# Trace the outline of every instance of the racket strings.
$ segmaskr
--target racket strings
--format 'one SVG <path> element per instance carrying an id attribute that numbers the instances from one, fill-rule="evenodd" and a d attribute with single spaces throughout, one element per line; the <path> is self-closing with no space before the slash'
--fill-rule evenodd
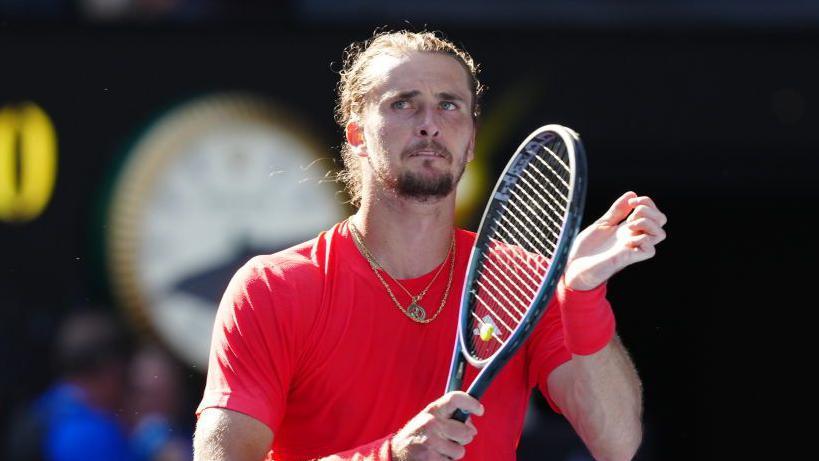
<path id="1" fill-rule="evenodd" d="M 507 213 L 501 216 L 502 221 L 504 221 L 504 229 L 507 235 L 513 236 L 516 234 L 522 238 L 525 243 L 530 236 L 539 245 L 537 248 L 547 249 L 547 245 L 536 236 L 520 219 L 516 214 L 508 210 L 508 209 L 503 203 L 501 206 Z M 516 245 L 521 243 L 515 238 Z M 522 228 L 525 232 L 521 231 Z"/>
<path id="2" fill-rule="evenodd" d="M 558 209 L 551 208 L 553 213 L 554 211 L 556 217 L 560 217 L 565 209 L 559 205 L 560 201 L 556 195 L 565 200 L 566 199 L 558 188 L 551 184 L 546 188 L 541 189 L 540 187 L 532 186 L 532 184 L 540 184 L 548 178 L 538 170 L 534 169 L 539 177 L 537 177 L 528 170 L 524 170 L 523 175 L 520 176 L 524 183 L 530 185 L 530 187 L 543 201 L 548 206 L 557 205 Z M 540 195 L 541 193 L 549 198 L 547 199 Z"/>
<path id="3" fill-rule="evenodd" d="M 489 272 L 490 275 L 495 276 L 498 274 L 507 282 L 507 286 L 514 287 L 515 290 L 521 292 L 524 298 L 529 297 L 533 297 L 536 295 L 536 291 L 529 286 L 526 281 L 523 280 L 517 271 L 509 271 L 509 266 L 505 264 L 506 270 L 502 269 L 495 263 L 493 259 L 488 258 L 484 261 L 494 269 L 492 272 Z M 516 281 L 511 280 L 510 273 L 516 280 Z M 537 281 L 530 278 L 530 281 L 537 283 Z M 526 287 L 529 291 L 529 292 L 522 290 Z"/>
<path id="4" fill-rule="evenodd" d="M 479 297 L 475 297 L 483 306 L 487 311 L 493 314 L 493 318 L 490 320 L 485 317 L 480 322 L 485 325 L 500 325 L 504 326 L 509 333 L 513 333 L 515 325 L 517 327 L 517 323 L 513 324 L 513 327 L 510 327 L 507 323 L 503 321 L 503 316 L 498 315 L 490 304 L 486 301 Z"/>
<path id="5" fill-rule="evenodd" d="M 483 279 L 486 284 L 479 279 L 475 282 L 481 287 L 483 292 L 488 294 L 491 299 L 513 320 L 517 323 L 519 323 L 525 313 L 513 307 L 517 314 L 521 318 L 518 318 L 508 310 L 506 306 L 514 306 L 514 304 L 504 293 L 504 291 L 491 282 L 488 277 Z M 493 293 L 493 291 L 499 293 L 502 298 L 504 298 L 503 301 L 499 300 Z M 491 285 L 491 291 L 486 285 Z"/>
<path id="6" fill-rule="evenodd" d="M 525 198 L 523 198 L 515 192 L 513 194 L 519 201 L 533 204 L 533 206 L 537 208 L 540 213 L 554 225 L 559 225 L 559 222 L 565 212 L 564 208 L 557 209 L 548 201 L 554 197 L 548 194 L 549 200 L 540 194 L 536 186 L 532 185 L 525 177 L 521 176 L 520 181 L 522 185 L 527 185 L 540 201 L 540 202 Z M 543 208 L 543 206 L 547 206 L 548 210 Z"/>
<path id="7" fill-rule="evenodd" d="M 542 226 L 550 232 L 555 239 L 560 237 L 552 231 L 551 225 L 559 226 L 559 223 L 554 220 L 551 216 L 536 203 L 535 202 L 535 207 L 538 208 L 539 212 L 528 207 L 528 211 L 535 216 Z M 516 191 L 511 191 L 511 195 L 518 200 L 512 205 L 517 207 L 517 202 L 525 202 Z M 544 220 L 544 216 L 548 219 L 550 223 L 548 223 Z M 525 204 L 522 206 L 526 206 Z"/>
<path id="8" fill-rule="evenodd" d="M 514 303 L 505 295 L 502 296 L 515 311 L 516 314 L 521 318 L 525 315 L 525 311 L 522 311 L 516 307 L 526 303 L 518 294 L 520 290 L 518 286 L 516 289 L 505 290 L 501 289 L 499 285 L 508 287 L 509 285 L 505 284 L 510 280 L 503 273 L 505 280 L 499 279 L 497 273 L 493 272 L 487 272 L 479 271 L 480 276 L 485 276 L 484 281 L 485 281 L 494 288 L 502 293 L 506 293 L 514 299 Z M 476 281 L 480 284 L 480 278 Z M 493 280 L 498 282 L 498 284 L 494 283 Z M 521 319 L 515 319 L 519 321 Z"/>
<path id="9" fill-rule="evenodd" d="M 549 265 L 555 254 L 565 220 L 570 195 L 571 169 L 566 147 L 556 136 L 547 141 L 537 140 L 525 147 L 534 156 L 517 176 L 516 180 L 506 193 L 509 198 L 497 202 L 497 206 L 485 223 L 488 238 L 485 251 L 469 291 L 475 301 L 472 313 L 471 331 L 466 332 L 471 355 L 478 359 L 488 359 L 506 343 L 531 307 L 547 274 Z"/>
<path id="10" fill-rule="evenodd" d="M 529 245 L 528 243 L 523 243 L 514 236 L 516 235 L 515 231 L 510 230 L 505 226 L 499 223 L 498 222 L 497 230 L 503 230 L 503 235 L 499 232 L 495 235 L 501 238 L 504 234 L 507 237 L 502 241 L 505 243 L 512 244 L 521 248 Z M 516 269 L 525 269 L 525 268 L 515 264 L 515 260 L 513 258 L 512 263 Z M 525 238 L 521 237 L 526 242 Z"/>
<path id="11" fill-rule="evenodd" d="M 482 262 L 486 265 L 490 265 L 496 270 L 488 270 L 484 267 L 477 269 L 482 274 L 512 274 L 520 283 L 503 284 L 503 287 L 511 291 L 517 290 L 523 294 L 523 299 L 533 299 L 537 292 L 537 288 L 540 282 L 538 278 L 532 275 L 533 269 L 539 276 L 538 269 L 546 270 L 545 266 L 533 262 L 533 266 L 524 267 L 517 263 L 518 259 L 509 256 L 505 253 L 497 251 L 490 250 L 490 254 L 491 258 L 485 258 Z M 522 288 L 527 288 L 530 293 L 526 293 Z M 503 269 L 498 268 L 498 264 L 504 266 Z M 526 278 L 525 282 L 522 277 Z"/>
<path id="12" fill-rule="evenodd" d="M 520 227 L 524 228 L 533 239 L 539 244 L 541 248 L 548 250 L 552 254 L 556 247 L 556 242 L 554 243 L 550 242 L 548 237 L 532 220 L 520 207 L 510 200 L 508 203 L 512 205 L 517 211 L 517 213 L 510 212 L 506 213 L 513 218 Z M 522 222 L 519 216 L 521 216 L 527 221 L 528 225 Z M 504 209 L 508 211 L 508 209 L 505 204 L 500 204 Z M 532 229 L 540 235 L 540 238 L 532 232 Z M 553 234 L 554 234 L 551 230 L 547 230 Z"/>

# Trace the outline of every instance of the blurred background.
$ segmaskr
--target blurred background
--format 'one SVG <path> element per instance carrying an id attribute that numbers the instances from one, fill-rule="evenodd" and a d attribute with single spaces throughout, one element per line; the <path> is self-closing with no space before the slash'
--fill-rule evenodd
<path id="1" fill-rule="evenodd" d="M 632 353 L 645 387 L 645 438 L 638 460 L 731 459 L 742 449 L 783 459 L 790 445 L 774 439 L 785 394 L 773 391 L 799 380 L 783 357 L 806 346 L 809 336 L 795 333 L 803 306 L 793 298 L 806 288 L 794 278 L 810 274 L 812 221 L 816 209 L 819 136 L 819 3 L 794 0 L 583 1 L 475 0 L 392 2 L 373 0 L 0 0 L 0 413 L 3 459 L 28 459 L 33 446 L 52 454 L 73 451 L 72 434 L 63 434 L 41 447 L 43 415 L 85 418 L 101 442 L 85 459 L 189 460 L 195 408 L 202 392 L 211 324 L 219 296 L 233 271 L 253 254 L 272 252 L 309 238 L 352 212 L 328 174 L 338 167 L 341 132 L 333 120 L 334 92 L 345 46 L 369 37 L 377 27 L 439 30 L 474 54 L 487 87 L 478 140 L 478 156 L 460 186 L 458 214 L 461 225 L 475 229 L 487 194 L 512 151 L 529 132 L 546 123 L 562 123 L 579 131 L 588 150 L 591 176 L 586 221 L 596 218 L 626 189 L 652 196 L 669 217 L 668 236 L 655 259 L 617 275 L 609 285 L 621 338 Z M 587 460 L 591 458 L 565 421 L 534 395 L 518 459 Z M 66 382 L 82 383 L 105 416 L 87 414 Z"/>

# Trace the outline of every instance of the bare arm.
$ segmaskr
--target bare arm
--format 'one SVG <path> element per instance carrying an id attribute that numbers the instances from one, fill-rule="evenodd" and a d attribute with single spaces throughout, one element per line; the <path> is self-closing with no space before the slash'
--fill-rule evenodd
<path id="1" fill-rule="evenodd" d="M 397 461 L 434 460 L 450 460 L 463 458 L 465 451 L 464 446 L 472 441 L 477 431 L 471 420 L 464 423 L 449 419 L 456 408 L 462 408 L 475 415 L 482 415 L 484 410 L 480 403 L 465 393 L 456 391 L 448 393 L 430 404 L 393 436 L 389 437 L 389 457 Z M 210 408 L 203 411 L 199 418 L 194 438 L 194 461 L 258 461 L 263 459 L 268 452 L 273 440 L 273 433 L 266 425 L 251 417 L 238 412 L 217 408 Z M 362 453 L 352 450 L 346 453 L 321 459 L 330 461 L 387 459 L 376 453 Z"/>
<path id="2" fill-rule="evenodd" d="M 265 457 L 269 450 L 273 440 L 273 432 L 264 424 L 254 418 L 238 412 L 219 408 L 208 408 L 202 412 L 197 423 L 194 439 L 194 461 L 260 461 Z"/>
<path id="3" fill-rule="evenodd" d="M 550 395 L 582 439 L 595 459 L 602 461 L 630 460 L 634 457 L 642 438 L 641 416 L 642 412 L 642 389 L 635 367 L 619 339 L 615 337 L 608 345 L 598 352 L 587 356 L 573 355 L 572 359 L 555 369 L 550 375 L 547 382 Z"/>
<path id="4" fill-rule="evenodd" d="M 549 393 L 598 461 L 628 460 L 633 458 L 641 442 L 642 389 L 635 367 L 619 339 L 615 336 L 601 349 L 587 355 L 573 354 L 571 360 L 552 371 L 547 381 Z M 667 237 L 663 227 L 667 222 L 667 218 L 649 197 L 627 192 L 617 199 L 603 216 L 581 232 L 575 241 L 564 276 L 566 287 L 576 291 L 592 290 L 604 283 L 615 273 L 632 264 L 652 258 L 656 251 L 655 246 Z M 593 325 L 582 325 L 590 319 L 588 312 L 578 311 L 579 305 L 568 302 L 561 306 L 568 349 Z"/>

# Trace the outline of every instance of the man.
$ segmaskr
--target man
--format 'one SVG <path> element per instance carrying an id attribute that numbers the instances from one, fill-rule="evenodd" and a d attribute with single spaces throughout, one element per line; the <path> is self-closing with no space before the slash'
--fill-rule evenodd
<path id="1" fill-rule="evenodd" d="M 531 388 L 537 385 L 555 409 L 565 415 L 598 460 L 623 460 L 632 458 L 641 440 L 641 392 L 639 380 L 627 353 L 614 334 L 614 318 L 604 296 L 606 279 L 625 266 L 654 256 L 654 246 L 666 237 L 662 228 L 666 219 L 649 198 L 630 192 L 617 199 L 608 212 L 579 236 L 555 301 L 526 344 L 493 383 L 480 403 L 461 391 L 443 395 L 456 328 L 458 299 L 474 234 L 454 228 L 455 187 L 467 163 L 473 158 L 480 87 L 470 55 L 430 33 L 381 33 L 364 45 L 349 50 L 339 89 L 338 119 L 345 131 L 345 180 L 359 212 L 313 240 L 276 254 L 254 258 L 234 276 L 221 304 L 214 329 L 208 382 L 201 405 L 195 443 L 196 460 L 314 459 L 427 460 L 464 459 L 513 460 Z M 449 419 L 457 407 L 474 415 L 465 424 Z M 410 311 L 423 308 L 423 318 Z"/>

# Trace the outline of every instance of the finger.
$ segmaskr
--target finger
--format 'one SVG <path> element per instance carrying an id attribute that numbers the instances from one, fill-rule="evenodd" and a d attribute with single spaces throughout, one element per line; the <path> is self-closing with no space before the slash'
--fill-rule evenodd
<path id="1" fill-rule="evenodd" d="M 442 419 L 440 421 L 439 430 L 443 438 L 459 443 L 461 445 L 466 445 L 473 440 L 477 433 L 477 429 L 466 424 L 452 419 Z"/>
<path id="2" fill-rule="evenodd" d="M 629 204 L 635 207 L 639 205 L 645 205 L 654 208 L 658 208 L 654 202 L 650 197 L 646 196 L 636 196 L 628 200 Z"/>
<path id="3" fill-rule="evenodd" d="M 640 235 L 631 236 L 626 243 L 626 247 L 633 249 L 643 248 L 642 247 L 643 244 L 650 243 L 652 236 L 648 234 L 638 234 Z"/>
<path id="4" fill-rule="evenodd" d="M 656 252 L 654 245 L 651 241 L 652 237 L 646 234 L 633 237 L 627 244 L 626 249 L 628 258 L 631 263 L 647 260 L 654 256 Z"/>
<path id="5" fill-rule="evenodd" d="M 627 227 L 631 232 L 632 235 L 648 234 L 656 238 L 653 243 L 657 243 L 665 239 L 666 233 L 655 221 L 647 218 L 641 218 L 628 223 Z"/>
<path id="6" fill-rule="evenodd" d="M 664 225 L 667 221 L 666 215 L 660 212 L 659 208 L 651 198 L 647 196 L 640 196 L 629 199 L 629 205 L 633 207 L 635 210 L 641 206 L 645 206 L 646 207 L 657 211 L 662 218 L 659 224 Z"/>
<path id="7" fill-rule="evenodd" d="M 477 429 L 473 422 L 472 422 L 471 418 L 468 418 L 465 424 L 469 427 L 474 431 L 474 434 L 477 434 Z"/>
<path id="8" fill-rule="evenodd" d="M 616 225 L 626 218 L 633 208 L 629 203 L 629 201 L 638 195 L 632 191 L 628 191 L 613 202 L 612 206 L 609 209 L 598 221 L 610 225 Z"/>
<path id="9" fill-rule="evenodd" d="M 452 459 L 459 459 L 463 458 L 466 452 L 465 447 L 456 442 L 440 437 L 431 437 L 428 442 L 428 446 L 435 452 L 445 457 Z"/>
<path id="10" fill-rule="evenodd" d="M 468 413 L 480 416 L 484 414 L 484 407 L 479 401 L 463 391 L 452 391 L 431 404 L 432 408 L 438 414 L 447 418 L 451 417 L 455 410 L 460 409 Z"/>
<path id="11" fill-rule="evenodd" d="M 640 218 L 648 218 L 653 220 L 659 224 L 660 226 L 664 226 L 667 222 L 667 217 L 661 212 L 656 208 L 650 207 L 646 205 L 642 204 L 635 207 L 632 213 L 628 216 L 628 221 L 633 221 Z"/>

